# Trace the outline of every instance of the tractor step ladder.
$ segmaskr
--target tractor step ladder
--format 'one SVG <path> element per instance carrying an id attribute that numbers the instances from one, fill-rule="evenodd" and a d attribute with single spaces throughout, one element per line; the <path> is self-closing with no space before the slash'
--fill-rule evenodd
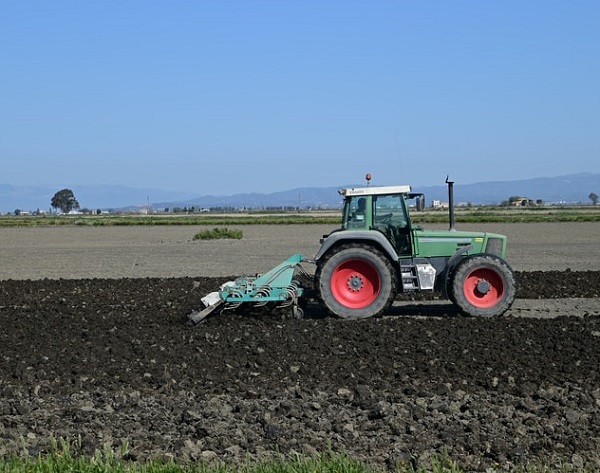
<path id="1" fill-rule="evenodd" d="M 401 275 L 403 291 L 408 292 L 417 291 L 419 288 L 419 282 L 417 273 L 415 265 L 401 265 Z"/>

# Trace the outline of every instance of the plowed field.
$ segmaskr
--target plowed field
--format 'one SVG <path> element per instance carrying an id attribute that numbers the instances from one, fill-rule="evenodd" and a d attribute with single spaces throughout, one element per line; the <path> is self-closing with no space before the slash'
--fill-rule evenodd
<path id="1" fill-rule="evenodd" d="M 581 266 L 573 265 L 567 250 L 560 269 L 545 267 L 541 256 L 539 271 L 514 264 L 519 285 L 516 308 L 502 318 L 487 320 L 460 316 L 448 302 L 439 300 L 398 300 L 385 317 L 351 322 L 325 317 L 323 310 L 311 301 L 304 320 L 293 320 L 284 313 L 220 313 L 196 328 L 188 325 L 186 315 L 199 304 L 200 297 L 217 288 L 232 267 L 210 274 L 171 277 L 168 259 L 154 277 L 137 276 L 127 257 L 144 247 L 124 245 L 120 266 L 114 241 L 108 262 L 98 257 L 97 246 L 110 247 L 110 240 L 89 246 L 94 267 L 114 267 L 115 278 L 72 277 L 58 254 L 59 244 L 41 238 L 31 253 L 55 259 L 55 273 L 41 273 L 39 278 L 2 278 L 0 292 L 0 455 L 34 455 L 49 450 L 52 438 L 66 439 L 86 455 L 108 447 L 118 452 L 126 442 L 131 461 L 170 456 L 183 461 L 243 461 L 248 458 L 264 458 L 277 452 L 310 454 L 330 449 L 344 452 L 384 469 L 402 463 L 425 467 L 433 455 L 447 453 L 467 469 L 504 468 L 528 463 L 600 469 L 600 320 L 598 255 L 594 254 Z M 210 242 L 212 262 L 229 259 L 243 242 Z M 161 240 L 166 247 L 188 246 L 198 253 L 201 242 Z M 252 249 L 270 245 L 267 239 L 249 243 Z M 85 262 L 89 256 L 81 242 L 77 248 Z M 23 253 L 22 265 L 37 262 Z M 6 247 L 20 244 L 5 237 Z M 68 244 L 62 257 L 69 263 Z M 297 251 L 291 242 L 288 255 Z"/>

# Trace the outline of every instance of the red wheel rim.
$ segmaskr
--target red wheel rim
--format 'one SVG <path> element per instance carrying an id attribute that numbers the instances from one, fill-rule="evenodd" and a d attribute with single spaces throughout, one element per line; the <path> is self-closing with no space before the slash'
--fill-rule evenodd
<path id="1" fill-rule="evenodd" d="M 375 267 L 368 261 L 361 259 L 349 259 L 338 265 L 333 272 L 330 284 L 332 293 L 338 303 L 346 307 L 358 309 L 366 307 L 375 301 L 379 295 L 381 283 L 380 275 Z"/>
<path id="2" fill-rule="evenodd" d="M 469 273 L 464 282 L 463 287 L 463 291 L 466 298 L 469 303 L 478 308 L 487 308 L 492 307 L 499 303 L 503 296 L 504 292 L 504 283 L 502 277 L 495 270 L 488 268 L 480 268 Z"/>

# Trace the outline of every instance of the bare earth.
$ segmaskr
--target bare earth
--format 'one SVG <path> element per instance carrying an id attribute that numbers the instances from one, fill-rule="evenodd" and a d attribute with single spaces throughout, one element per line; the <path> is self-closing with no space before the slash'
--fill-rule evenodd
<path id="1" fill-rule="evenodd" d="M 0 262 L 0 280 L 49 279 L 135 278 L 154 277 L 164 278 L 209 276 L 214 277 L 230 277 L 263 273 L 295 253 L 300 253 L 310 258 L 317 252 L 321 236 L 330 232 L 336 226 L 318 225 L 246 225 L 237 227 L 244 232 L 241 240 L 194 241 L 193 236 L 205 226 L 165 226 L 0 228 Z M 507 259 L 515 271 L 598 271 L 600 267 L 600 222 L 585 223 L 483 224 L 458 224 L 459 230 L 483 230 L 507 235 L 509 243 Z M 555 300 L 533 301 L 518 299 L 509 315 L 561 315 L 572 312 L 573 304 L 590 314 L 600 314 L 600 302 L 596 299 L 570 299 L 562 302 Z M 428 228 L 447 228 L 443 225 L 427 225 Z M 304 264 L 305 270 L 313 272 L 311 264 Z"/>
<path id="2" fill-rule="evenodd" d="M 600 224 L 552 224 L 485 225 L 484 229 L 509 235 L 509 261 L 517 272 L 518 298 L 507 316 L 490 319 L 462 317 L 448 301 L 402 295 L 385 316 L 353 322 L 326 317 L 319 305 L 310 300 L 303 320 L 292 319 L 279 312 L 226 311 L 195 327 L 187 324 L 187 314 L 199 305 L 201 296 L 217 288 L 225 277 L 263 272 L 294 253 L 315 254 L 320 236 L 332 228 L 320 226 L 242 226 L 243 240 L 192 241 L 199 227 L 95 227 L 0 229 L 0 458 L 15 455 L 36 457 L 50 450 L 53 438 L 71 443 L 71 452 L 89 455 L 109 449 L 119 456 L 123 445 L 128 445 L 127 461 L 172 457 L 183 462 L 201 461 L 235 463 L 281 454 L 343 452 L 385 470 L 402 465 L 429 468 L 433 456 L 447 454 L 468 471 L 512 470 L 517 466 L 542 464 L 573 471 L 600 470 L 600 269 L 598 247 Z"/>
<path id="3" fill-rule="evenodd" d="M 194 226 L 169 226 L 0 228 L 0 279 L 51 279 L 168 277 L 227 276 L 265 272 L 294 253 L 300 253 L 310 258 L 318 251 L 320 237 L 334 229 L 334 226 L 316 225 L 249 225 L 236 227 L 243 231 L 243 238 L 239 240 L 194 241 L 192 236 L 204 227 Z M 515 271 L 555 270 L 594 271 L 600 269 L 600 222 L 587 223 L 562 223 L 459 225 L 460 230 L 483 230 L 507 235 L 509 243 L 507 259 Z M 440 225 L 431 225 L 427 228 L 445 228 Z"/>

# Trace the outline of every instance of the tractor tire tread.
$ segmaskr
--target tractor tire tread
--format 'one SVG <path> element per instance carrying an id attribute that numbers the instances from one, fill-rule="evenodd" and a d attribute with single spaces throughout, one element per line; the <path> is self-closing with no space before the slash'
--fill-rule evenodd
<path id="1" fill-rule="evenodd" d="M 396 270 L 388 258 L 378 249 L 370 244 L 343 244 L 337 247 L 318 262 L 315 277 L 315 285 L 320 303 L 326 308 L 329 313 L 340 318 L 351 319 L 362 319 L 379 315 L 389 308 L 396 298 L 398 291 L 398 279 Z M 323 277 L 331 277 L 330 273 L 337 265 L 336 263 L 333 268 L 329 267 L 332 259 L 346 251 L 350 256 L 371 258 L 375 266 L 380 265 L 383 291 L 380 297 L 367 307 L 359 309 L 353 309 L 345 307 L 338 303 L 328 287 L 324 284 Z"/>
<path id="2" fill-rule="evenodd" d="M 483 317 L 494 317 L 502 315 L 509 310 L 515 299 L 517 286 L 515 276 L 513 271 L 506 261 L 496 255 L 484 253 L 470 256 L 463 258 L 456 266 L 450 275 L 448 297 L 459 309 L 463 313 L 470 316 Z M 470 302 L 464 293 L 463 285 L 467 276 L 478 268 L 487 269 L 493 271 L 501 278 L 503 285 L 503 292 L 497 303 L 490 307 L 478 307 Z"/>

